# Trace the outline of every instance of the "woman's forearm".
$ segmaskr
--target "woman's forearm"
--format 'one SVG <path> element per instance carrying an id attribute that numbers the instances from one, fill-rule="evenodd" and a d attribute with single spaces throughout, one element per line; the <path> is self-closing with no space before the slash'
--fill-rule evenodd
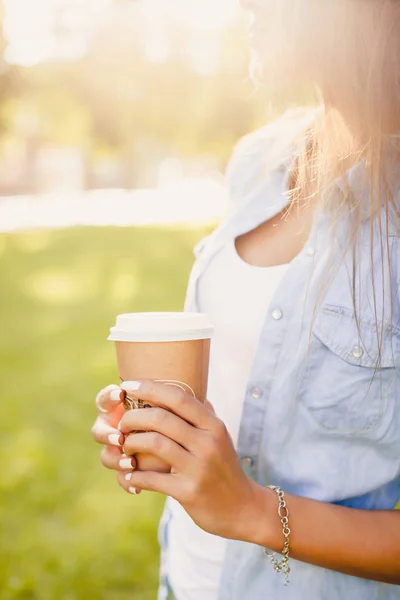
<path id="1" fill-rule="evenodd" d="M 286 494 L 285 498 L 290 514 L 289 521 L 290 533 L 290 556 L 297 560 L 358 577 L 400 585 L 400 511 L 369 511 L 347 508 Z M 252 539 L 246 540 L 268 548 L 277 552 L 281 552 L 284 540 L 281 523 L 277 513 L 278 499 L 274 491 L 257 486 L 258 507 L 254 514 L 254 522 L 248 530 Z"/>

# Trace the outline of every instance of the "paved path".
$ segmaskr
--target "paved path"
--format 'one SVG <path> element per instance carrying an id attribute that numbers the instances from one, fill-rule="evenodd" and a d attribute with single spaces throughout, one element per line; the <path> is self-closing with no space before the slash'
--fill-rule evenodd
<path id="1" fill-rule="evenodd" d="M 55 228 L 82 225 L 100 226 L 111 225 L 201 224 L 219 220 L 227 207 L 227 194 L 223 185 L 212 181 L 190 179 L 168 185 L 158 189 L 132 191 L 116 190 L 100 190 L 78 193 L 56 193 L 45 195 L 5 197 L 0 198 L 0 232 L 42 228 Z"/>

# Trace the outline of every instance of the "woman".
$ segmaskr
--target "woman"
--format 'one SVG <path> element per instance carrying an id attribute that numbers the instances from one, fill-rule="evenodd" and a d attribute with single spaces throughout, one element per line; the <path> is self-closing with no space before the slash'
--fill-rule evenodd
<path id="1" fill-rule="evenodd" d="M 400 121 L 400 4 L 392 0 L 279 0 L 247 0 L 243 3 L 252 12 L 253 77 L 264 82 L 289 83 L 295 88 L 310 80 L 316 84 L 323 102 L 320 110 L 294 111 L 241 141 L 227 170 L 233 206 L 222 225 L 197 248 L 197 259 L 189 282 L 187 310 L 208 312 L 216 327 L 211 356 L 209 399 L 216 412 L 171 388 L 149 382 L 126 382 L 124 389 L 158 407 L 122 414 L 120 388 L 112 385 L 97 396 L 99 415 L 93 430 L 94 438 L 104 445 L 102 464 L 118 471 L 118 482 L 127 491 L 153 490 L 169 495 L 160 530 L 163 561 L 159 600 L 172 596 L 178 600 L 344 599 L 389 600 L 400 599 L 400 513 L 394 510 L 400 497 L 400 192 L 399 133 Z M 170 474 L 147 471 L 139 456 L 148 452 L 165 459 L 172 468 Z"/>

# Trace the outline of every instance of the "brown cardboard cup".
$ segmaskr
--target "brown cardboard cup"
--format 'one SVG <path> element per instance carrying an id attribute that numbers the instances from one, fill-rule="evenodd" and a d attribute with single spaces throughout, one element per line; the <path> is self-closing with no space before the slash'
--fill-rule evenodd
<path id="1" fill-rule="evenodd" d="M 120 381 L 152 380 L 181 388 L 202 402 L 206 400 L 209 368 L 210 342 L 213 330 L 207 315 L 200 313 L 132 313 L 117 316 L 116 326 L 111 328 L 109 340 L 115 341 Z M 161 465 L 159 460 L 154 457 L 150 460 L 142 455 L 139 468 L 146 466 L 146 470 L 167 470 L 165 464 Z M 124 403 L 126 410 L 151 406 L 131 396 L 127 396 Z"/>

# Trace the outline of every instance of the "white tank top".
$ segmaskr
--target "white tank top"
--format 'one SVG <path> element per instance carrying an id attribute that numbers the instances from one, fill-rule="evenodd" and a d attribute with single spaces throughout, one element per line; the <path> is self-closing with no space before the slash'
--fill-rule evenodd
<path id="1" fill-rule="evenodd" d="M 237 442 L 246 388 L 262 325 L 274 294 L 288 266 L 260 267 L 252 266 L 240 259 L 233 240 L 221 250 L 199 282 L 199 307 L 202 312 L 208 313 L 215 327 L 211 348 L 208 398 L 219 416 L 224 422 L 236 446 Z M 200 529 L 177 502 L 170 498 L 170 505 L 173 515 L 169 528 L 168 575 L 176 600 L 216 600 L 227 540 L 207 533 Z"/>

